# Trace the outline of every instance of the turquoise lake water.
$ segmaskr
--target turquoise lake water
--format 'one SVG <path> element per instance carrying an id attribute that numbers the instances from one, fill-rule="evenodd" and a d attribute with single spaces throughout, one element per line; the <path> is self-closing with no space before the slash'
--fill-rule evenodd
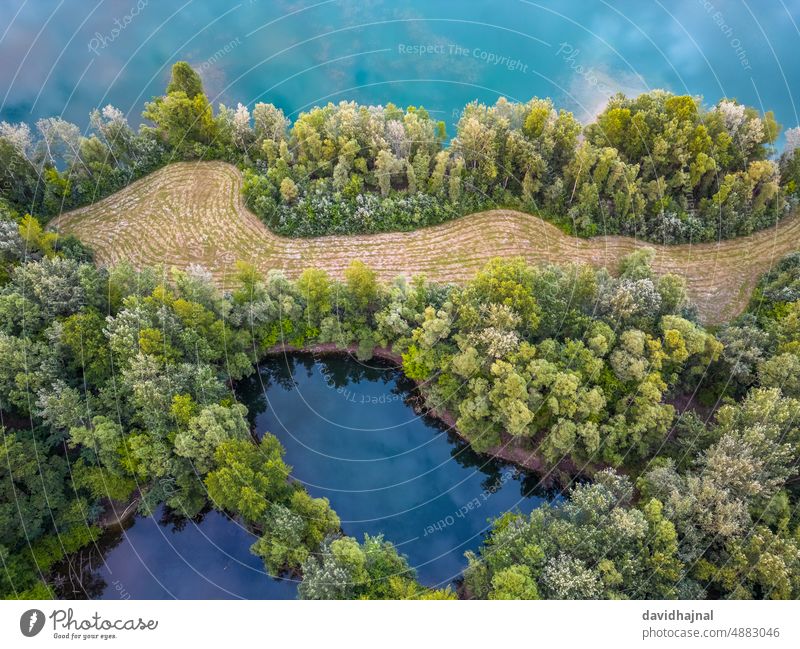
<path id="1" fill-rule="evenodd" d="M 346 99 L 377 104 L 423 105 L 452 126 L 462 105 L 474 99 L 490 103 L 502 96 L 523 101 L 533 96 L 551 96 L 585 120 L 617 89 L 632 93 L 656 87 L 702 95 L 711 103 L 725 95 L 774 112 L 785 127 L 799 124 L 795 95 L 800 83 L 796 54 L 800 40 L 800 0 L 683 0 L 676 2 L 644 0 L 601 1 L 455 0 L 399 1 L 363 0 L 243 0 L 239 2 L 199 0 L 0 0 L 0 119 L 28 121 L 57 113 L 85 127 L 89 109 L 113 102 L 137 121 L 145 100 L 163 91 L 171 63 L 185 58 L 198 68 L 215 103 L 270 101 L 292 115 L 312 105 Z"/>

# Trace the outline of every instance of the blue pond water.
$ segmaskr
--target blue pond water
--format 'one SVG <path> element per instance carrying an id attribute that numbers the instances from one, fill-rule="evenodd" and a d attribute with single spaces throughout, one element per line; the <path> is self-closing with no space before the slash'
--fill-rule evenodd
<path id="1" fill-rule="evenodd" d="M 208 512 L 198 520 L 166 520 L 164 510 L 160 508 L 155 517 L 138 517 L 127 530 L 103 540 L 104 557 L 95 561 L 98 568 L 82 585 L 83 594 L 104 599 L 290 599 L 296 597 L 296 583 L 290 580 L 276 580 L 267 575 L 260 559 L 248 551 L 256 538 L 239 524 L 224 514 L 214 511 Z"/>
<path id="2" fill-rule="evenodd" d="M 294 467 L 292 477 L 303 484 L 314 497 L 327 497 L 341 519 L 343 532 L 357 538 L 381 533 L 407 555 L 422 582 L 430 586 L 450 583 L 465 567 L 464 551 L 478 548 L 490 519 L 510 510 L 529 512 L 544 501 L 533 478 L 526 479 L 512 468 L 476 455 L 434 421 L 418 415 L 407 402 L 413 396 L 399 371 L 373 361 L 365 364 L 337 357 L 288 356 L 261 366 L 266 408 L 256 419 L 257 431 L 269 431 L 278 437 L 286 449 L 286 462 Z"/>
<path id="3" fill-rule="evenodd" d="M 248 404 L 258 433 L 273 432 L 286 447 L 286 461 L 293 466 L 292 478 L 304 484 L 313 497 L 327 497 L 340 517 L 344 533 L 361 539 L 364 533 L 382 534 L 406 554 L 422 582 L 430 586 L 448 584 L 458 577 L 466 564 L 464 552 L 479 547 L 490 519 L 512 509 L 529 513 L 548 496 L 537 490 L 537 479 L 519 474 L 512 468 L 474 454 L 436 422 L 418 415 L 413 408 L 414 392 L 398 370 L 378 362 L 362 363 L 342 357 L 315 358 L 304 355 L 276 358 L 262 365 L 260 374 L 239 387 L 239 397 Z M 125 532 L 107 535 L 79 583 L 62 589 L 62 595 L 115 598 L 295 598 L 296 583 L 267 576 L 260 560 L 248 551 L 255 538 L 235 521 L 214 510 L 195 520 L 175 519 L 162 509 L 153 517 L 138 517 Z"/>
<path id="4" fill-rule="evenodd" d="M 799 123 L 794 97 L 800 83 L 800 67 L 795 64 L 800 37 L 800 1 L 686 0 L 665 3 L 658 0 L 435 0 L 241 0 L 184 0 L 175 3 L 150 0 L 0 0 L 0 118 L 31 121 L 55 113 L 85 126 L 89 109 L 112 102 L 138 120 L 144 101 L 163 90 L 171 63 L 185 58 L 198 68 L 215 103 L 272 101 L 293 115 L 311 105 L 350 98 L 361 102 L 423 105 L 452 125 L 463 105 L 474 98 L 491 103 L 500 95 L 523 100 L 535 95 L 551 96 L 586 120 L 613 91 L 635 92 L 656 87 L 702 95 L 711 103 L 726 95 L 774 111 L 786 127 Z"/>

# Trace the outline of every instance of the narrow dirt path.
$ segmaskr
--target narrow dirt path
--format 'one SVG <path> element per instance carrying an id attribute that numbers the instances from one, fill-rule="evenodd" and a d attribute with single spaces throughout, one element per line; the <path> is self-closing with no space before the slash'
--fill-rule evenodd
<path id="1" fill-rule="evenodd" d="M 282 269 L 294 277 L 306 267 L 323 268 L 338 278 L 353 259 L 363 260 L 385 280 L 421 273 L 437 281 L 465 281 L 492 257 L 522 256 L 531 262 L 582 262 L 614 269 L 619 259 L 637 248 L 652 247 L 657 251 L 653 266 L 658 273 L 675 272 L 687 278 L 689 292 L 706 324 L 720 323 L 742 312 L 760 275 L 787 253 L 800 249 L 800 217 L 789 216 L 774 227 L 745 237 L 708 244 L 660 246 L 626 237 L 604 236 L 586 240 L 568 236 L 539 217 L 508 210 L 494 210 L 470 215 L 442 225 L 405 233 L 291 239 L 274 235 L 241 203 L 241 173 L 233 166 L 219 162 L 173 163 L 95 204 L 60 216 L 48 226 L 64 234 L 74 234 L 94 248 L 100 263 L 110 265 L 124 259 L 139 267 L 159 263 L 183 268 L 193 263 L 204 265 L 221 285 L 227 286 L 236 260 L 250 261 L 263 270 Z"/>

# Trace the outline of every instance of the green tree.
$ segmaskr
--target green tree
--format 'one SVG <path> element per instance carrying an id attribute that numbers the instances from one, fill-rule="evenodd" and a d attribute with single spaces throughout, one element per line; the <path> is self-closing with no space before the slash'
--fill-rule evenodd
<path id="1" fill-rule="evenodd" d="M 354 316 L 363 315 L 377 307 L 377 301 L 379 294 L 379 288 L 375 272 L 359 260 L 353 260 L 345 271 L 345 276 L 348 304 Z"/>
<path id="2" fill-rule="evenodd" d="M 305 269 L 298 279 L 297 287 L 306 304 L 305 318 L 308 327 L 316 327 L 321 320 L 331 312 L 333 295 L 331 281 L 328 275 L 324 270 L 314 269 Z"/>
<path id="3" fill-rule="evenodd" d="M 338 516 L 331 509 L 327 499 L 313 499 L 304 490 L 296 490 L 292 495 L 287 505 L 277 503 L 270 506 L 265 518 L 264 534 L 252 547 L 253 553 L 263 558 L 266 569 L 275 575 L 285 569 L 299 570 L 311 553 L 317 551 L 326 537 L 339 531 L 340 523 Z"/>
<path id="4" fill-rule="evenodd" d="M 328 539 L 318 555 L 309 557 L 303 566 L 304 578 L 299 587 L 299 596 L 303 599 L 410 599 L 434 598 L 447 599 L 452 597 L 451 591 L 431 591 L 416 583 L 414 572 L 408 565 L 406 558 L 398 553 L 392 544 L 383 540 L 382 536 L 373 537 L 365 535 L 363 544 L 350 537 Z"/>
<path id="5" fill-rule="evenodd" d="M 283 503 L 288 496 L 289 488 L 287 481 L 291 468 L 284 463 L 282 457 L 284 451 L 277 439 L 266 433 L 257 446 L 247 439 L 231 439 L 224 441 L 216 447 L 214 458 L 215 469 L 208 474 L 205 480 L 210 500 L 218 507 L 239 515 L 246 521 L 252 523 L 261 523 L 270 507 L 273 503 Z"/>
<path id="6" fill-rule="evenodd" d="M 246 408 L 238 403 L 229 408 L 215 403 L 202 409 L 199 414 L 191 419 L 186 427 L 179 430 L 175 436 L 175 453 L 191 461 L 195 469 L 202 477 L 214 468 L 218 447 L 231 440 L 246 442 L 250 436 L 246 418 Z"/>
<path id="7" fill-rule="evenodd" d="M 179 61 L 172 66 L 171 75 L 171 79 L 166 90 L 167 94 L 178 92 L 183 92 L 189 99 L 193 99 L 198 95 L 203 93 L 203 86 L 199 75 L 191 67 L 186 61 Z"/>

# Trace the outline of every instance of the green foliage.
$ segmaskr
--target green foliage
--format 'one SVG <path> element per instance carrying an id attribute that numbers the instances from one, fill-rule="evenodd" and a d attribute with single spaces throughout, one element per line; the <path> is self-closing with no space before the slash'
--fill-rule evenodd
<path id="1" fill-rule="evenodd" d="M 284 120 L 274 120 L 280 133 L 264 144 L 266 169 L 247 175 L 245 194 L 249 205 L 278 233 L 293 236 L 408 230 L 492 207 L 511 207 L 548 216 L 577 235 L 628 234 L 658 242 L 712 240 L 744 234 L 769 225 L 792 206 L 786 195 L 796 194 L 800 185 L 800 164 L 790 150 L 778 162 L 768 159 L 779 130 L 771 113 L 759 114 L 756 110 L 725 99 L 707 109 L 698 98 L 654 91 L 632 98 L 615 95 L 597 119 L 583 129 L 570 113 L 556 110 L 550 100 L 536 99 L 520 104 L 501 99 L 492 107 L 473 102 L 465 108 L 450 146 L 444 149 L 437 127 L 424 110 L 364 107 L 348 102 L 317 108 L 301 115 L 291 128 Z"/>
<path id="2" fill-rule="evenodd" d="M 325 542 L 317 556 L 311 556 L 303 565 L 303 580 L 299 587 L 299 596 L 303 599 L 448 599 L 455 597 L 450 590 L 432 591 L 421 586 L 414 580 L 414 571 L 409 566 L 406 558 L 398 553 L 395 547 L 381 536 L 373 537 L 366 535 L 362 544 L 350 537 L 332 538 Z"/>
<path id="3" fill-rule="evenodd" d="M 608 471 L 596 475 L 596 484 L 575 486 L 567 502 L 557 506 L 544 505 L 533 512 L 528 518 L 510 513 L 497 520 L 479 555 L 468 553 L 469 565 L 465 574 L 465 586 L 473 597 L 536 599 L 540 597 L 559 599 L 669 598 L 678 596 L 683 567 L 678 560 L 675 528 L 661 514 L 660 503 L 651 500 L 642 511 L 630 507 L 631 486 L 627 479 Z"/>
<path id="4" fill-rule="evenodd" d="M 183 92 L 189 99 L 193 99 L 198 95 L 203 93 L 203 89 L 202 82 L 199 76 L 186 61 L 179 61 L 172 66 L 171 75 L 171 79 L 166 89 L 166 93 Z"/>
<path id="5" fill-rule="evenodd" d="M 340 282 L 312 268 L 294 282 L 275 270 L 263 276 L 246 264 L 238 265 L 238 285 L 222 296 L 201 269 L 172 272 L 98 268 L 48 241 L 37 219 L 0 220 L 0 251 L 7 274 L 0 286 L 0 400 L 11 421 L 30 421 L 29 430 L 3 430 L 0 460 L 0 550 L 5 566 L 0 596 L 50 595 L 41 579 L 55 562 L 93 540 L 105 497 L 124 500 L 138 487 L 145 512 L 160 503 L 192 517 L 210 502 L 238 517 L 260 535 L 253 547 L 271 573 L 303 573 L 302 596 L 310 598 L 451 598 L 453 592 L 425 590 L 393 546 L 379 538 L 341 539 L 338 518 L 324 499 L 314 499 L 290 480 L 280 444 L 271 434 L 254 443 L 244 406 L 237 404 L 230 380 L 249 374 L 262 353 L 279 344 L 357 346 L 361 358 L 383 345 L 402 355 L 406 374 L 417 381 L 428 408 L 454 415 L 460 431 L 478 452 L 508 442 L 535 453 L 547 468 L 589 467 L 593 482 L 575 487 L 568 500 L 538 509 L 528 518 L 509 513 L 496 522 L 480 554 L 471 555 L 464 593 L 490 598 L 651 597 L 797 597 L 796 479 L 800 449 L 797 358 L 800 354 L 800 300 L 794 293 L 798 266 L 793 255 L 763 279 L 750 313 L 714 336 L 695 321 L 680 278 L 654 275 L 647 251 L 624 260 L 618 277 L 583 266 L 530 266 L 520 259 L 495 260 L 464 286 L 436 286 L 419 278 L 380 285 L 373 270 L 355 261 Z M 718 409 L 711 424 L 685 412 L 677 422 L 668 400 L 700 387 L 717 397 L 729 376 L 736 401 Z M 635 493 L 625 478 L 600 468 L 613 464 L 637 479 Z M 543 108 L 524 126 L 531 134 L 540 132 Z M 688 104 L 668 109 L 691 114 Z M 53 540 L 69 539 L 62 551 Z"/>
<path id="6" fill-rule="evenodd" d="M 778 161 L 769 158 L 779 130 L 773 116 L 725 99 L 707 109 L 698 98 L 656 90 L 631 98 L 615 95 L 595 121 L 583 129 L 571 113 L 556 109 L 548 98 L 515 103 L 502 98 L 492 107 L 474 102 L 465 107 L 450 145 L 445 147 L 444 125 L 420 107 L 366 107 L 349 101 L 314 108 L 300 115 L 293 124 L 274 105 L 259 103 L 252 109 L 220 106 L 216 114 L 204 93 L 200 76 L 185 62 L 175 63 L 165 94 L 147 103 L 143 116 L 149 122 L 134 133 L 121 111 L 110 106 L 90 114 L 91 131 L 83 137 L 79 128 L 59 118 L 39 120 L 36 137 L 26 124 L 5 124 L 0 139 L 0 179 L 10 207 L 45 218 L 101 198 L 168 161 L 215 158 L 239 164 L 244 168 L 244 192 L 248 205 L 277 233 L 294 236 L 412 230 L 484 209 L 511 207 L 547 217 L 576 235 L 627 234 L 661 243 L 713 240 L 745 234 L 772 224 L 795 204 L 800 186 L 800 163 L 789 145 Z"/>
<path id="7" fill-rule="evenodd" d="M 790 257 L 764 278 L 752 314 L 722 333 L 721 342 L 681 315 L 654 312 L 635 329 L 623 330 L 618 339 L 608 324 L 597 319 L 582 336 L 598 360 L 607 358 L 610 368 L 592 370 L 603 376 L 611 369 L 614 379 L 599 382 L 617 413 L 599 427 L 601 448 L 588 456 L 624 464 L 629 472 L 637 471 L 631 456 L 647 457 L 667 432 L 672 416 L 661 402 L 666 381 L 696 389 L 707 372 L 732 375 L 737 383 L 758 384 L 741 401 L 720 407 L 712 426 L 685 412 L 637 484 L 637 500 L 626 480 L 606 471 L 593 474 L 593 484 L 575 487 L 564 504 L 541 506 L 527 518 L 510 513 L 498 519 L 479 554 L 469 553 L 464 590 L 473 597 L 506 598 L 796 598 L 798 594 L 799 523 L 795 511 L 800 405 L 794 397 L 799 304 L 792 292 L 794 257 Z M 469 385 L 475 396 L 461 402 L 462 421 L 477 413 L 486 418 L 509 407 L 489 400 L 490 387 L 474 378 Z M 555 446 L 556 455 L 575 457 L 579 444 L 574 424 L 565 426 L 563 420 L 553 427 L 541 450 Z M 620 282 L 653 280 L 645 255 L 625 261 Z M 577 355 L 555 347 L 551 341 L 540 341 L 537 350 L 519 348 L 522 358 L 575 359 Z M 463 347 L 451 364 L 463 376 L 480 373 L 479 355 Z M 623 425 L 619 412 L 622 405 L 633 416 Z M 531 387 L 543 370 L 521 384 Z M 511 368 L 503 366 L 499 376 L 510 376 Z M 560 392 L 553 385 L 547 404 Z M 517 389 L 516 397 L 521 403 L 525 395 Z M 685 300 L 671 300 L 673 308 Z"/>
<path id="8" fill-rule="evenodd" d="M 784 399 L 778 390 L 753 390 L 741 404 L 726 406 L 719 411 L 712 437 L 714 441 L 698 454 L 691 469 L 680 474 L 670 461 L 647 472 L 640 481 L 641 492 L 664 503 L 663 514 L 673 522 L 679 535 L 679 556 L 691 571 L 694 578 L 710 595 L 737 598 L 797 598 L 798 579 L 795 566 L 800 550 L 788 510 L 788 494 L 782 490 L 788 478 L 797 472 L 796 456 L 800 436 L 797 425 L 800 403 L 793 399 Z"/>
<path id="9" fill-rule="evenodd" d="M 652 91 L 631 99 L 617 94 L 594 122 L 585 128 L 587 143 L 577 170 L 567 172 L 568 177 L 574 175 L 574 194 L 579 197 L 573 209 L 576 217 L 586 219 L 587 210 L 593 210 L 612 231 L 670 242 L 736 236 L 767 225 L 774 218 L 775 208 L 784 209 L 777 164 L 766 160 L 777 135 L 777 127 L 771 114 L 759 115 L 757 111 L 724 99 L 711 109 L 703 107 L 698 98 L 672 95 L 663 91 Z M 600 196 L 593 196 L 584 187 L 590 187 Z"/>
<path id="10" fill-rule="evenodd" d="M 519 260 L 495 260 L 462 289 L 451 290 L 448 301 L 438 312 L 428 307 L 403 357 L 404 372 L 414 380 L 425 381 L 423 390 L 434 408 L 444 408 L 457 416 L 457 426 L 477 450 L 486 450 L 499 443 L 504 434 L 526 441 L 547 463 L 556 464 L 563 458 L 620 465 L 627 459 L 646 457 L 668 431 L 675 411 L 662 401 L 667 390 L 697 381 L 720 354 L 720 342 L 692 322 L 674 313 L 687 303 L 681 286 L 676 287 L 666 310 L 645 254 L 624 261 L 624 275 L 617 280 L 588 268 L 532 267 Z M 636 326 L 615 334 L 623 314 Z"/>
<path id="11" fill-rule="evenodd" d="M 540 311 L 533 289 L 536 272 L 534 268 L 528 265 L 521 259 L 508 260 L 494 259 L 469 284 L 463 298 L 465 303 L 461 311 L 461 320 L 464 326 L 471 328 L 476 327 L 482 315 L 474 310 L 473 303 L 501 305 L 510 309 L 512 313 L 521 319 L 520 327 L 525 334 L 533 334 L 539 325 Z"/>
<path id="12" fill-rule="evenodd" d="M 4 360 L 0 401 L 13 421 L 30 418 L 31 432 L 2 431 L 3 448 L 0 475 L 0 549 L 7 569 L 0 583 L 1 596 L 49 595 L 36 580 L 69 553 L 97 538 L 96 522 L 108 498 L 123 501 L 139 488 L 144 512 L 162 503 L 184 515 L 192 517 L 207 505 L 209 496 L 251 525 L 264 526 L 270 505 L 281 504 L 303 521 L 299 546 L 287 544 L 286 530 L 276 528 L 264 534 L 273 562 L 296 569 L 327 535 L 338 531 L 339 521 L 324 500 L 314 500 L 288 482 L 289 469 L 283 462 L 281 445 L 270 435 L 257 445 L 251 440 L 246 408 L 233 400 L 225 380 L 251 372 L 249 322 L 234 304 L 236 297 L 223 298 L 203 275 L 175 272 L 169 285 L 157 283 L 153 271 L 137 273 L 123 266 L 108 271 L 68 256 L 56 247 L 46 254 L 12 266 L 9 281 L 0 288 L 0 346 Z M 268 319 L 284 311 L 291 327 L 305 316 L 298 290 L 284 279 L 272 274 L 264 283 L 253 277 L 253 291 L 275 306 L 265 312 Z M 16 223 L 2 231 L 12 250 L 23 240 Z M 44 235 L 35 220 L 29 218 L 24 232 L 34 244 Z M 80 530 L 92 530 L 93 538 L 80 537 Z M 15 312 L 24 307 L 24 327 Z M 324 300 L 316 309 L 331 312 Z M 286 556 L 276 559 L 282 543 Z M 321 314 L 310 313 L 311 321 L 317 322 Z M 33 555 L 25 548 L 33 542 Z"/>
<path id="13" fill-rule="evenodd" d="M 119 189 L 138 177 L 167 162 L 167 152 L 156 139 L 153 131 L 145 128 L 134 134 L 122 112 L 110 105 L 90 114 L 91 131 L 84 136 L 77 126 L 57 117 L 38 120 L 35 133 L 25 124 L 2 123 L 0 133 L 0 177 L 3 189 L 0 201 L 7 199 L 11 207 L 21 214 L 30 213 L 42 221 L 63 211 L 94 201 Z M 87 259 L 87 251 L 70 238 L 55 245 L 72 258 Z"/>
<path id="14" fill-rule="evenodd" d="M 362 262 L 354 259 L 345 271 L 345 278 L 347 291 L 345 308 L 350 311 L 351 317 L 357 318 L 375 310 L 379 294 L 379 288 L 375 272 L 369 268 Z"/>
<path id="15" fill-rule="evenodd" d="M 800 549 L 797 540 L 776 534 L 766 527 L 758 525 L 747 537 L 733 541 L 725 550 L 725 561 L 719 564 L 704 559 L 698 562 L 697 578 L 708 583 L 711 589 L 731 599 L 796 599 L 800 593 Z"/>
<path id="16" fill-rule="evenodd" d="M 85 311 L 77 313 L 66 318 L 63 323 L 62 342 L 64 346 L 65 358 L 73 372 L 79 375 L 83 374 L 89 383 L 96 385 L 101 385 L 111 372 L 110 363 L 111 359 L 106 338 L 103 332 L 105 322 L 101 315 L 94 309 L 86 309 Z"/>
<path id="17" fill-rule="evenodd" d="M 44 572 L 48 571 L 55 563 L 62 560 L 65 556 L 93 543 L 99 539 L 102 530 L 95 526 L 82 526 L 74 528 L 68 532 L 44 537 L 31 547 L 31 557 L 38 569 Z"/>
<path id="18" fill-rule="evenodd" d="M 331 311 L 333 299 L 331 281 L 325 271 L 316 269 L 305 269 L 298 279 L 297 286 L 306 303 L 306 319 L 312 327 Z"/>
<path id="19" fill-rule="evenodd" d="M 246 439 L 232 439 L 222 442 L 216 447 L 214 460 L 217 468 L 210 472 L 205 480 L 210 500 L 218 507 L 238 514 L 246 521 L 252 523 L 261 523 L 272 502 L 279 503 L 286 498 L 288 488 L 287 479 L 291 470 L 283 461 L 282 456 L 284 451 L 277 439 L 272 435 L 266 433 L 258 446 Z"/>
<path id="20" fill-rule="evenodd" d="M 2 445 L 0 449 L 0 545 L 14 549 L 37 539 L 50 529 L 53 513 L 64 512 L 67 506 L 67 496 L 65 492 L 65 482 L 68 470 L 64 458 L 54 455 L 44 456 L 38 461 L 39 449 L 31 435 L 20 432 L 15 434 L 0 428 Z M 19 524 L 20 519 L 24 520 L 24 525 Z"/>
<path id="21" fill-rule="evenodd" d="M 239 404 L 229 408 L 215 404 L 205 408 L 196 416 L 191 419 L 186 427 L 178 430 L 174 440 L 176 454 L 189 459 L 199 474 L 204 475 L 211 470 L 215 462 L 215 455 L 223 444 L 229 441 L 247 441 L 249 432 L 245 417 L 246 408 Z"/>
<path id="22" fill-rule="evenodd" d="M 504 600 L 531 600 L 540 599 L 537 583 L 531 574 L 530 567 L 523 565 L 514 565 L 496 572 L 491 579 L 491 591 L 488 595 L 489 599 Z"/>
<path id="23" fill-rule="evenodd" d="M 198 94 L 191 98 L 183 91 L 176 91 L 147 104 L 142 116 L 155 124 L 158 134 L 167 146 L 186 155 L 192 156 L 195 144 L 208 145 L 212 143 L 217 133 L 211 107 L 204 94 Z"/>
<path id="24" fill-rule="evenodd" d="M 4 569 L 0 575 L 0 596 L 24 599 L 37 597 L 52 598 L 52 592 L 39 578 L 65 556 L 96 540 L 100 529 L 87 524 L 85 514 L 88 504 L 82 494 L 76 497 L 76 487 L 69 478 L 69 470 L 63 458 L 57 455 L 47 455 L 44 447 L 36 442 L 31 434 L 22 432 L 12 433 L 0 428 L 0 556 Z"/>
<path id="25" fill-rule="evenodd" d="M 252 546 L 252 552 L 263 558 L 266 569 L 273 574 L 277 574 L 286 569 L 299 570 L 311 553 L 317 551 L 326 537 L 339 532 L 340 520 L 330 507 L 328 500 L 321 498 L 313 499 L 305 491 L 297 490 L 292 495 L 287 504 L 275 503 L 270 506 L 264 521 L 264 535 Z"/>
<path id="26" fill-rule="evenodd" d="M 218 135 L 218 125 L 214 118 L 212 108 L 203 92 L 202 83 L 198 74 L 185 62 L 179 62 L 173 65 L 171 80 L 166 89 L 166 94 L 146 104 L 143 117 L 153 123 L 157 134 L 167 147 L 182 156 L 191 158 L 202 154 L 205 147 L 212 144 Z"/>

